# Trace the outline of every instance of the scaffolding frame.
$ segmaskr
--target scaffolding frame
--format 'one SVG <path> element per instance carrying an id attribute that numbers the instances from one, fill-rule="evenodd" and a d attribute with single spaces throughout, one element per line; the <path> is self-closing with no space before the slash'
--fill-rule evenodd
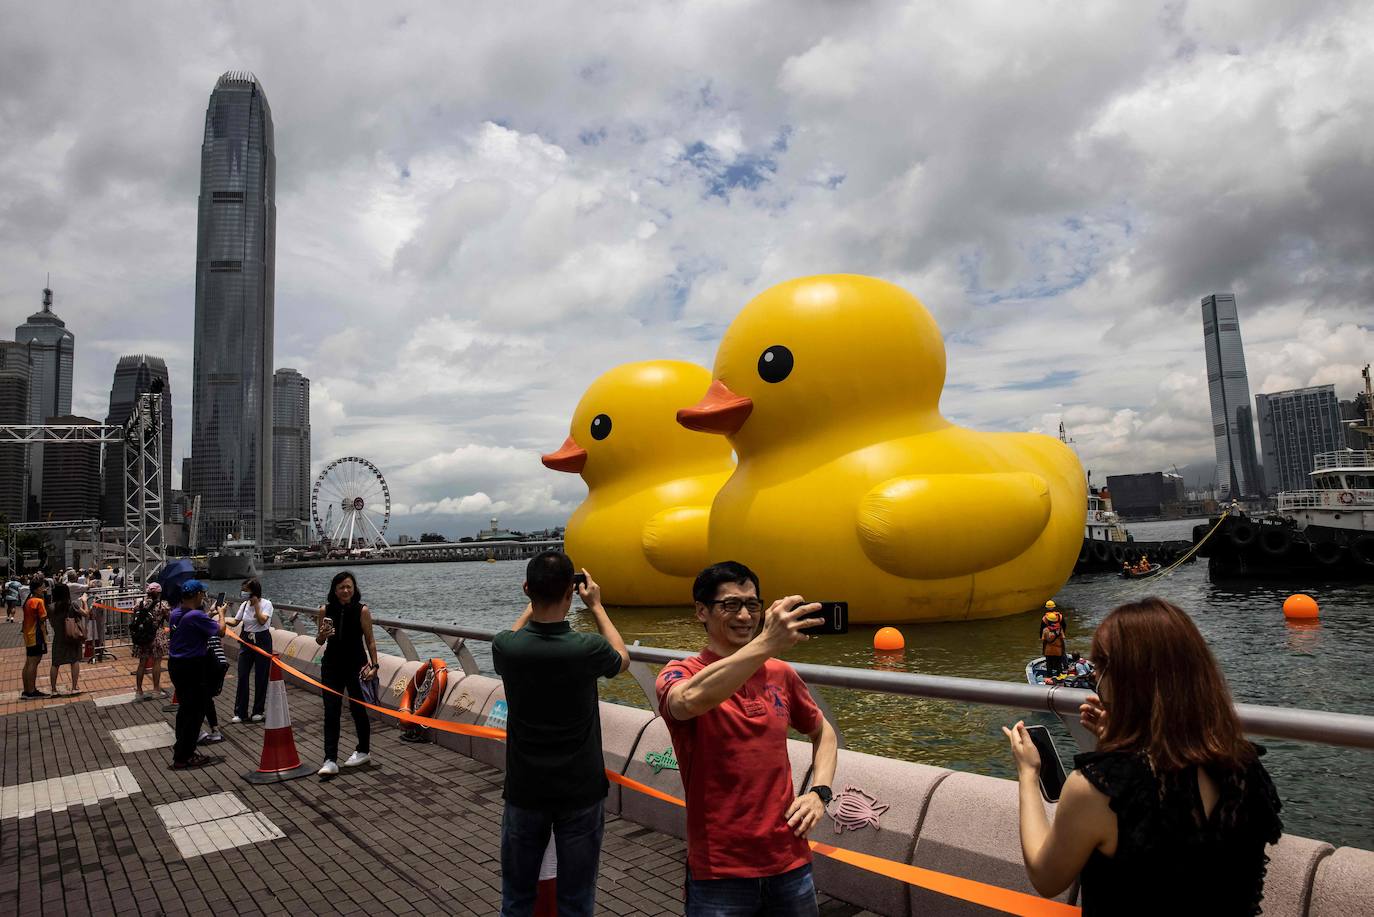
<path id="1" fill-rule="evenodd" d="M 0 444 L 72 443 L 124 445 L 124 518 L 125 570 L 131 581 L 141 584 L 166 561 L 163 533 L 162 394 L 158 392 L 142 393 L 125 425 L 0 425 Z M 11 531 L 43 529 L 67 529 L 89 527 L 92 519 L 74 522 L 47 522 L 15 523 L 8 526 Z M 10 536 L 8 542 L 11 570 L 16 566 L 17 538 Z M 93 542 L 100 542 L 98 526 Z"/>

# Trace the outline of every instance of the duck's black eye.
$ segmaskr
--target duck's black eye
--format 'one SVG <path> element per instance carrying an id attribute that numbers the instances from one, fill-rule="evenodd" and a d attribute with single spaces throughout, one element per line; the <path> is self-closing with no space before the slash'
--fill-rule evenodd
<path id="1" fill-rule="evenodd" d="M 792 371 L 794 362 L 792 353 L 787 347 L 780 345 L 774 345 L 763 352 L 758 361 L 758 373 L 763 380 L 770 383 L 782 382 Z"/>
<path id="2" fill-rule="evenodd" d="M 590 427 L 590 433 L 594 440 L 603 440 L 610 434 L 612 427 L 611 417 L 603 413 L 593 418 Z"/>

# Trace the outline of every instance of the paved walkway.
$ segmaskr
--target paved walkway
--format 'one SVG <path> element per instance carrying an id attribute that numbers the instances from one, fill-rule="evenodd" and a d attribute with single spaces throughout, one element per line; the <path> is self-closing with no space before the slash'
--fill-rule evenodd
<path id="1" fill-rule="evenodd" d="M 255 769 L 261 749 L 261 727 L 228 725 L 234 686 L 232 672 L 217 705 L 226 741 L 207 750 L 221 760 L 200 770 L 170 772 L 170 722 L 160 702 L 114 702 L 132 691 L 132 662 L 125 647 L 116 660 L 82 667 L 80 698 L 15 701 L 23 652 L 16 624 L 0 624 L 0 914 L 33 915 L 166 914 L 495 914 L 500 900 L 501 772 L 438 746 L 401 743 L 394 728 L 374 722 L 372 765 L 327 780 L 312 776 L 283 784 L 251 786 L 241 776 Z M 685 844 L 618 817 L 608 816 L 598 888 L 598 914 L 680 914 Z M 292 687 L 287 689 L 298 750 L 306 763 L 322 760 L 322 708 L 317 694 Z M 824 917 L 847 917 L 861 912 L 848 904 L 822 900 Z M 352 749 L 351 721 L 345 714 L 341 749 Z M 38 686 L 48 691 L 46 658 Z"/>

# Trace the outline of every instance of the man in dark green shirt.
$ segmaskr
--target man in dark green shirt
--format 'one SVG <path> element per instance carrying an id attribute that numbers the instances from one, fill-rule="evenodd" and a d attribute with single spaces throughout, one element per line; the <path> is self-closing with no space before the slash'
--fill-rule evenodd
<path id="1" fill-rule="evenodd" d="M 599 586 L 583 571 L 586 581 L 575 589 L 592 616 L 599 634 L 573 631 L 566 620 L 574 590 L 574 567 L 562 552 L 545 551 L 528 562 L 524 590 L 531 602 L 510 630 L 497 634 L 492 643 L 494 667 L 504 681 L 507 707 L 505 806 L 502 829 L 502 917 L 533 913 L 541 862 L 552 831 L 558 860 L 557 898 L 559 915 L 593 915 L 607 789 L 601 739 L 597 678 L 612 678 L 629 667 L 629 657 L 623 641 L 601 604 Z"/>

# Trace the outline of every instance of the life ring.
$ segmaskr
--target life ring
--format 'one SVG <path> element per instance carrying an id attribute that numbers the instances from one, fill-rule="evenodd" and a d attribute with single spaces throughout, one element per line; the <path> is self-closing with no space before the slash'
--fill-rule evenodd
<path id="1" fill-rule="evenodd" d="M 1355 495 L 1349 491 L 1344 491 L 1339 494 L 1338 499 L 1341 504 L 1346 505 L 1352 505 L 1355 501 Z"/>
<path id="2" fill-rule="evenodd" d="M 447 689 L 447 666 L 443 659 L 433 658 L 421 665 L 407 684 L 400 707 L 401 712 L 412 713 L 418 716 L 430 717 L 437 708 Z"/>
<path id="3" fill-rule="evenodd" d="M 1095 511 L 1095 520 L 1099 522 L 1105 521 L 1106 517 L 1104 512 L 1100 511 Z"/>

